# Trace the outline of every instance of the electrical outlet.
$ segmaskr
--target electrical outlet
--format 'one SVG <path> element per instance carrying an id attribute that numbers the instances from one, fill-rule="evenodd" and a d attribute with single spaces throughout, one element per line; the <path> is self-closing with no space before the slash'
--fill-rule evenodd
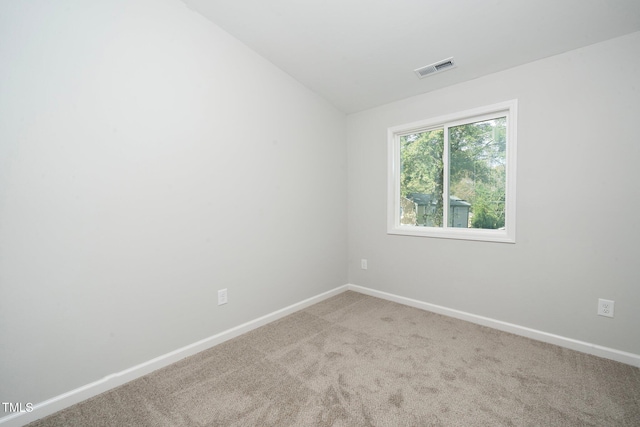
<path id="1" fill-rule="evenodd" d="M 366 270 L 367 270 L 368 266 L 367 259 L 361 259 L 361 269 Z"/>
<path id="2" fill-rule="evenodd" d="M 598 307 L 597 314 L 602 316 L 609 317 L 614 317 L 614 301 L 610 300 L 600 299 L 598 301 Z"/>
<path id="3" fill-rule="evenodd" d="M 222 305 L 227 303 L 227 289 L 225 288 L 226 289 L 218 290 L 218 305 Z"/>

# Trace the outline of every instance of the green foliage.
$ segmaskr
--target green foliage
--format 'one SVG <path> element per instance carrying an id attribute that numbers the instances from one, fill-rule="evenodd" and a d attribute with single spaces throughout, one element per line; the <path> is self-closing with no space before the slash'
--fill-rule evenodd
<path id="1" fill-rule="evenodd" d="M 504 209 L 504 191 L 500 194 L 497 189 L 488 187 L 485 183 L 478 184 L 475 200 L 473 205 L 473 215 L 471 221 L 472 228 L 492 229 L 496 229 L 504 226 L 505 222 Z M 502 196 L 502 200 L 498 199 Z"/>
<path id="2" fill-rule="evenodd" d="M 442 128 L 401 137 L 401 196 L 406 198 L 409 193 L 418 193 L 435 195 L 436 205 L 432 220 L 434 224 L 442 224 L 443 210 L 442 194 L 443 190 L 443 175 L 444 171 L 443 164 L 444 138 Z"/>
<path id="3" fill-rule="evenodd" d="M 443 131 L 441 129 L 433 131 L 414 134 L 401 137 L 401 188 L 403 197 L 410 193 L 419 193 L 432 194 L 437 187 L 442 176 L 443 170 Z"/>
<path id="4" fill-rule="evenodd" d="M 449 173 L 450 193 L 471 203 L 470 227 L 492 229 L 503 227 L 505 218 L 506 160 L 506 122 L 505 117 L 491 120 L 448 127 L 450 162 Z M 401 194 L 404 198 L 411 193 L 429 194 L 438 202 L 433 220 L 434 224 L 442 224 L 443 206 L 442 202 L 444 167 L 443 163 L 444 141 L 444 131 L 442 128 L 408 135 L 401 137 Z"/>

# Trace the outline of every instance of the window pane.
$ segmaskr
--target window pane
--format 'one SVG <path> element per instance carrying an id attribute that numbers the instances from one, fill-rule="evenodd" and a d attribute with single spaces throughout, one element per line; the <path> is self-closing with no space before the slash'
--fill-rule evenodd
<path id="1" fill-rule="evenodd" d="M 400 191 L 401 195 L 400 206 L 400 225 L 408 225 L 438 227 L 442 227 L 443 221 L 443 158 L 444 136 L 443 129 L 434 130 L 405 135 L 400 137 Z"/>
<path id="2" fill-rule="evenodd" d="M 488 229 L 499 229 L 505 227 L 506 164 L 506 117 L 456 126 L 449 128 L 450 160 L 450 189 L 449 226 Z"/>

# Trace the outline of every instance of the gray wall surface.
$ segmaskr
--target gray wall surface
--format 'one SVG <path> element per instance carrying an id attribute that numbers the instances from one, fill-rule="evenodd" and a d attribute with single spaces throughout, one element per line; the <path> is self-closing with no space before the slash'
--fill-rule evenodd
<path id="1" fill-rule="evenodd" d="M 578 340 L 638 354 L 640 350 L 640 277 L 638 270 L 640 227 L 623 219 L 640 211 L 638 122 L 640 114 L 640 32 L 416 97 L 348 116 L 349 238 L 349 277 L 350 283 Z M 386 235 L 387 128 L 512 99 L 518 99 L 517 228 L 516 244 L 493 243 Z M 596 316 L 597 298 L 615 300 L 615 319 Z M 360 270 L 361 258 L 368 259 L 368 270 Z"/>
<path id="2" fill-rule="evenodd" d="M 0 154 L 0 396 L 3 402 L 40 402 L 347 283 L 346 168 L 345 115 L 177 0 L 62 1 L 8 2 L 0 3 Z M 217 289 L 228 288 L 229 304 L 217 307 Z"/>

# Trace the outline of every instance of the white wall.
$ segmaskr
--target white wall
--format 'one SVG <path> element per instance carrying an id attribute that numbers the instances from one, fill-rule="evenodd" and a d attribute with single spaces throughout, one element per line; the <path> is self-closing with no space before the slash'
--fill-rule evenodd
<path id="1" fill-rule="evenodd" d="M 39 402 L 343 284 L 347 283 L 346 172 L 345 115 L 181 3 L 173 0 L 39 1 L 0 3 L 0 384 L 2 402 Z M 217 307 L 216 292 L 228 287 L 229 305 Z"/>
<path id="2" fill-rule="evenodd" d="M 348 116 L 349 237 L 349 277 L 350 283 L 610 348 L 640 354 L 640 278 L 638 267 L 640 232 L 637 215 L 640 210 L 640 146 L 638 135 L 640 112 L 640 32 L 628 36 L 556 56 L 479 79 Z M 519 99 L 517 189 L 517 244 L 505 244 L 386 235 L 386 128 L 515 98 Z M 596 316 L 597 298 L 615 299 L 615 319 Z M 368 258 L 368 270 L 360 270 L 360 258 Z"/>

